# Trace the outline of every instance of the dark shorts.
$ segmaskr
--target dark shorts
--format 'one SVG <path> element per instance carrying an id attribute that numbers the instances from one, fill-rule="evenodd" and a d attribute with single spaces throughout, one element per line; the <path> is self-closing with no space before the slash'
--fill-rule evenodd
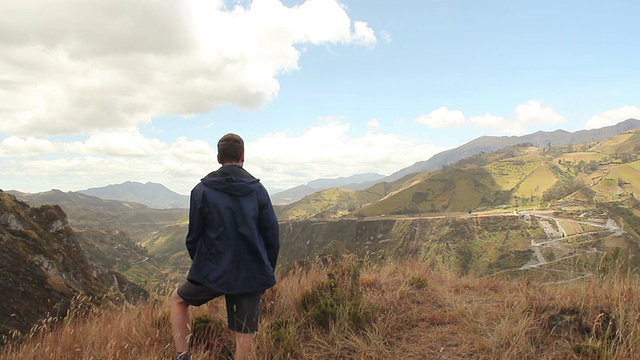
<path id="1" fill-rule="evenodd" d="M 177 294 L 188 304 L 194 306 L 200 306 L 220 296 L 225 295 L 228 325 L 229 329 L 236 332 L 252 334 L 258 331 L 258 320 L 260 300 L 263 293 L 262 291 L 253 293 L 243 294 L 223 294 L 201 285 L 195 284 L 189 281 L 185 281 L 177 290 Z"/>

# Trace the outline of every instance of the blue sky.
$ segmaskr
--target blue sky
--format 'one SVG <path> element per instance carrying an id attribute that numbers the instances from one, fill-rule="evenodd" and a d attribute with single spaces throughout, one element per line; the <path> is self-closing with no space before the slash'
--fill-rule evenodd
<path id="1" fill-rule="evenodd" d="M 126 181 L 159 182 L 185 195 L 202 176 L 216 168 L 215 145 L 218 138 L 229 131 L 244 136 L 247 146 L 245 167 L 274 192 L 318 179 L 373 172 L 386 175 L 483 135 L 521 135 L 541 130 L 564 129 L 570 131 L 607 126 L 640 115 L 640 27 L 636 26 L 640 5 L 637 1 L 501 1 L 443 0 L 404 1 L 324 0 L 294 1 L 260 0 L 250 1 L 194 0 L 154 1 L 51 0 L 47 2 L 10 0 L 0 3 L 0 13 L 5 14 L 0 31 L 0 189 L 36 192 L 54 188 L 71 191 Z"/>

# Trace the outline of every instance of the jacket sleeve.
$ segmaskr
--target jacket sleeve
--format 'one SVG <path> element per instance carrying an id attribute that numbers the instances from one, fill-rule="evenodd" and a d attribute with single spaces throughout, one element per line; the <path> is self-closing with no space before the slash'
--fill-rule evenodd
<path id="1" fill-rule="evenodd" d="M 263 200 L 261 204 L 258 224 L 259 226 L 259 230 L 262 236 L 267 254 L 268 259 L 273 269 L 275 270 L 279 252 L 279 227 L 276 215 L 272 205 L 268 194 L 264 188 L 262 190 L 262 196 Z"/>
<path id="2" fill-rule="evenodd" d="M 190 197 L 189 220 L 188 231 L 185 242 L 190 258 L 193 260 L 199 242 L 203 231 L 204 223 L 200 210 L 202 193 L 197 187 L 192 190 Z"/>

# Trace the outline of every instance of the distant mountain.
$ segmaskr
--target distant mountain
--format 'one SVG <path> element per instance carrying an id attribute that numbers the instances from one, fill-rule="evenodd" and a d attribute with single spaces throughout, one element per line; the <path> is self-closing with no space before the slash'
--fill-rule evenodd
<path id="1" fill-rule="evenodd" d="M 382 198 L 379 194 L 373 192 L 361 190 L 350 190 L 334 187 L 329 189 L 319 190 L 291 204 L 275 207 L 276 214 L 279 220 L 307 219 L 311 218 L 338 217 L 345 215 L 360 208 L 366 204 L 373 202 Z"/>
<path id="2" fill-rule="evenodd" d="M 271 200 L 274 205 L 286 205 L 292 203 L 301 199 L 308 195 L 309 195 L 319 190 L 310 187 L 306 185 L 300 185 L 293 188 L 270 195 Z"/>
<path id="3" fill-rule="evenodd" d="M 386 177 L 385 176 L 377 173 L 365 173 L 361 174 L 358 174 L 346 177 L 342 177 L 331 179 L 319 179 L 308 182 L 307 185 L 311 188 L 318 190 L 328 189 L 334 187 L 348 188 L 352 190 L 361 190 Z"/>
<path id="4" fill-rule="evenodd" d="M 128 181 L 121 184 L 108 185 L 104 187 L 92 188 L 76 191 L 80 193 L 106 199 L 132 202 L 136 202 L 157 209 L 174 209 L 181 208 L 188 209 L 189 205 L 189 197 L 172 191 L 161 184 L 149 182 L 144 184 L 142 183 Z"/>
<path id="5" fill-rule="evenodd" d="M 69 221 L 72 227 L 77 230 L 94 229 L 115 229 L 124 231 L 135 243 L 144 241 L 148 233 L 155 231 L 164 226 L 169 225 L 187 218 L 188 213 L 187 209 L 157 209 L 148 207 L 139 203 L 114 200 L 107 200 L 76 192 L 63 192 L 59 190 L 52 190 L 45 192 L 30 194 L 13 191 L 7 191 L 31 206 L 50 205 L 59 205 L 69 217 Z"/>
<path id="6" fill-rule="evenodd" d="M 363 173 L 345 177 L 341 177 L 333 179 L 319 179 L 311 181 L 305 185 L 300 185 L 290 189 L 280 192 L 271 195 L 271 200 L 274 205 L 285 205 L 290 204 L 312 194 L 317 191 L 338 187 L 350 190 L 363 190 L 373 185 L 380 180 L 385 178 L 385 176 L 377 173 Z"/>
<path id="7" fill-rule="evenodd" d="M 640 192 L 640 179 L 637 175 L 640 158 L 640 128 L 621 133 L 603 141 L 592 141 L 562 146 L 539 147 L 528 144 L 515 145 L 493 152 L 485 152 L 467 157 L 440 169 L 408 174 L 402 178 L 391 182 L 382 181 L 364 190 L 354 191 L 335 188 L 318 191 L 291 204 L 277 207 L 276 212 L 280 221 L 304 219 L 335 218 L 352 216 L 365 217 L 388 215 L 401 215 L 463 213 L 489 209 L 545 206 L 553 201 L 561 200 L 570 195 L 575 199 L 592 203 L 622 200 L 632 198 Z"/>
<path id="8" fill-rule="evenodd" d="M 427 160 L 418 162 L 406 168 L 401 169 L 387 177 L 373 173 L 368 173 L 333 179 L 320 179 L 286 190 L 271 195 L 272 202 L 276 205 L 288 205 L 300 200 L 314 192 L 335 187 L 351 190 L 364 190 L 379 182 L 394 182 L 406 176 L 426 171 L 439 169 L 446 165 L 452 164 L 460 160 L 477 154 L 494 152 L 517 144 L 530 144 L 542 148 L 584 143 L 592 141 L 601 141 L 612 137 L 618 134 L 640 127 L 640 120 L 634 119 L 628 119 L 615 125 L 596 129 L 573 132 L 558 130 L 551 132 L 540 131 L 522 136 L 482 136 L 456 148 L 444 151 L 433 156 Z"/>
<path id="9" fill-rule="evenodd" d="M 438 169 L 446 165 L 452 164 L 461 159 L 484 152 L 487 153 L 503 149 L 507 147 L 519 144 L 530 144 L 541 148 L 554 146 L 563 146 L 573 144 L 579 144 L 594 141 L 601 141 L 612 137 L 618 134 L 640 127 L 640 120 L 629 119 L 615 125 L 591 130 L 581 130 L 573 133 L 563 130 L 558 130 L 551 132 L 540 131 L 522 136 L 483 136 L 473 140 L 459 147 L 438 153 L 427 160 L 418 162 L 406 168 L 400 170 L 388 176 L 382 181 L 391 182 L 409 174 Z"/>
<path id="10" fill-rule="evenodd" d="M 3 304 L 0 308 L 0 334 L 5 336 L 15 329 L 24 334 L 39 321 L 49 317 L 64 317 L 74 297 L 82 295 L 94 302 L 110 301 L 110 294 L 115 290 L 131 301 L 149 296 L 145 290 L 131 282 L 119 272 L 107 270 L 90 262 L 74 231 L 69 225 L 64 211 L 58 205 L 47 205 L 33 208 L 18 200 L 10 194 L 0 191 L 0 238 L 2 242 L 0 249 L 0 296 Z"/>

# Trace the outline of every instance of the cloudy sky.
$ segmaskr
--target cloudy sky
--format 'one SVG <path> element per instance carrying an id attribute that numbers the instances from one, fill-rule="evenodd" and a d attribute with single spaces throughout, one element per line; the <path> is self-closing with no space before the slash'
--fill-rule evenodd
<path id="1" fill-rule="evenodd" d="M 72 191 L 128 181 L 158 182 L 184 195 L 208 172 L 217 168 L 215 144 L 227 131 L 240 134 L 246 141 L 246 168 L 274 192 L 321 179 L 371 172 L 387 175 L 482 135 L 521 135 L 541 130 L 564 129 L 570 131 L 608 126 L 632 117 L 640 119 L 640 3 L 636 0 L 485 0 L 253 0 L 1 0 L 0 11 L 0 189 L 36 192 L 53 189 Z"/>

